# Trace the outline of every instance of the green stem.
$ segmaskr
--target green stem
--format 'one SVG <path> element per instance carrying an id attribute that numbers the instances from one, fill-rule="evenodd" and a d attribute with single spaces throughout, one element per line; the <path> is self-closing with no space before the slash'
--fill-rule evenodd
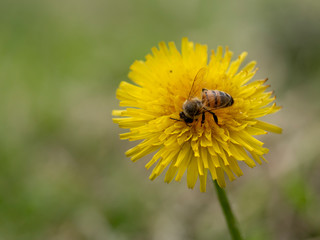
<path id="1" fill-rule="evenodd" d="M 225 192 L 217 183 L 217 181 L 213 181 L 215 186 L 219 201 L 226 219 L 229 231 L 233 240 L 242 240 L 239 229 L 238 224 L 234 216 L 232 211 L 228 200 Z"/>

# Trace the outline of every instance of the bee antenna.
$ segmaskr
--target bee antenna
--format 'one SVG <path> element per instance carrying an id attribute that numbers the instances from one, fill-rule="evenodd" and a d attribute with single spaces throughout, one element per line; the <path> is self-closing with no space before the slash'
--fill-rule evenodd
<path id="1" fill-rule="evenodd" d="M 183 121 L 184 120 L 178 119 L 177 119 L 170 117 L 171 120 L 179 121 Z"/>

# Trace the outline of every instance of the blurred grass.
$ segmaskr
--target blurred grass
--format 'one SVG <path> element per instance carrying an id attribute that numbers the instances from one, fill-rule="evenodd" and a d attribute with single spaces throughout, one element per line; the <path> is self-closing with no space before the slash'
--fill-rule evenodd
<path id="1" fill-rule="evenodd" d="M 198 190 L 189 191 L 184 183 L 164 184 L 162 177 L 150 183 L 144 166 L 146 160 L 133 164 L 123 154 L 132 144 L 118 140 L 119 128 L 111 122 L 111 109 L 118 109 L 115 91 L 120 81 L 126 80 L 129 67 L 134 60 L 143 58 L 160 41 L 175 41 L 179 47 L 182 36 L 187 36 L 193 41 L 208 44 L 210 50 L 219 45 L 227 45 L 237 54 L 245 50 L 249 52 L 248 60 L 256 59 L 260 68 L 256 78 L 269 77 L 272 88 L 276 90 L 279 104 L 285 106 L 281 112 L 267 119 L 282 126 L 285 132 L 280 136 L 272 135 L 263 138 L 270 150 L 267 158 L 270 162 L 252 170 L 242 165 L 245 175 L 233 183 L 229 183 L 227 189 L 246 239 L 320 239 L 320 210 L 318 204 L 320 197 L 318 173 L 320 169 L 318 144 L 320 107 L 318 98 L 320 70 L 320 31 L 320 5 L 318 1 L 261 1 L 227 2 L 194 0 L 190 1 L 154 1 L 140 0 L 100 1 L 17 1 L 1 0 L 0 5 L 0 206 L 0 239 L 213 239 L 228 239 L 225 223 L 213 191 L 209 185 L 207 194 L 200 194 Z"/>

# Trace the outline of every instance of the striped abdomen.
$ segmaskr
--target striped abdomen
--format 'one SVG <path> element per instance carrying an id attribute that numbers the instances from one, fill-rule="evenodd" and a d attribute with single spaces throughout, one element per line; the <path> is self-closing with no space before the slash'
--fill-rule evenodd
<path id="1" fill-rule="evenodd" d="M 232 97 L 227 93 L 223 92 L 224 91 L 214 90 L 202 89 L 202 104 L 207 107 L 214 109 L 229 107 L 229 106 L 233 105 L 234 101 Z"/>

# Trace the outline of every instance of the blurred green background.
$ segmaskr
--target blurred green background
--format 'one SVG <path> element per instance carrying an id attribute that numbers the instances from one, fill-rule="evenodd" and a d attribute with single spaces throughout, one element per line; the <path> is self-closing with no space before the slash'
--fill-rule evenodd
<path id="1" fill-rule="evenodd" d="M 248 60 L 257 60 L 259 69 L 256 79 L 268 77 L 277 97 L 277 103 L 284 107 L 281 112 L 263 119 L 283 127 L 283 135 L 268 134 L 261 138 L 271 152 L 266 156 L 270 163 L 251 169 L 243 165 L 244 176 L 227 185 L 227 191 L 245 237 L 251 240 L 288 239 L 320 239 L 320 150 L 319 146 L 320 126 L 320 103 L 319 99 L 320 81 L 320 1 L 310 0 L 303 1 L 251 0 L 240 1 L 162 0 L 118 0 L 17 1 L 0 0 L 0 240 L 24 239 L 41 240 L 115 239 L 152 240 L 230 239 L 222 213 L 217 201 L 215 192 L 208 181 L 207 194 L 200 193 L 198 183 L 194 190 L 187 189 L 185 178 L 181 183 L 164 184 L 162 176 L 153 182 L 148 180 L 149 171 L 144 168 L 148 157 L 134 164 L 124 155 L 125 150 L 136 144 L 119 140 L 118 133 L 125 132 L 111 121 L 111 110 L 119 108 L 115 92 L 120 81 L 127 80 L 128 68 L 135 59 L 143 59 L 150 49 L 161 41 L 175 41 L 180 48 L 181 38 L 185 36 L 193 41 L 209 45 L 209 49 L 215 49 L 218 45 L 229 46 L 236 56 L 243 51 L 249 51 Z"/>

